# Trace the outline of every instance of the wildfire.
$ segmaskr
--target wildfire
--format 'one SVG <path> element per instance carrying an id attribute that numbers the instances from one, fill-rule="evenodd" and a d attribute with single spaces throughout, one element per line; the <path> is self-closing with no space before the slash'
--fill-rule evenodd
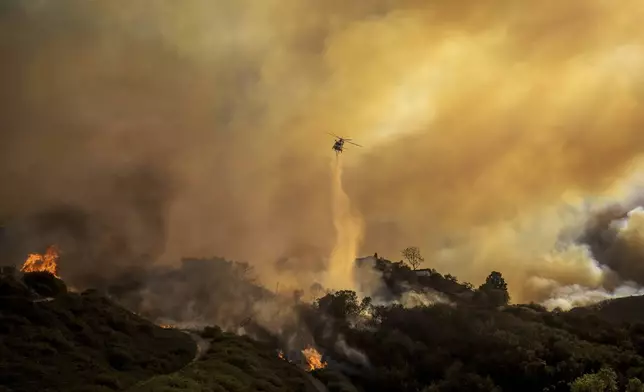
<path id="1" fill-rule="evenodd" d="M 177 328 L 173 325 L 169 324 L 159 324 L 160 327 L 166 329 L 172 329 Z"/>
<path id="2" fill-rule="evenodd" d="M 21 272 L 38 272 L 45 271 L 50 273 L 57 277 L 58 277 L 58 265 L 59 253 L 58 249 L 54 244 L 53 246 L 48 247 L 44 255 L 35 253 L 29 254 L 21 269 Z"/>
<path id="3" fill-rule="evenodd" d="M 278 353 L 278 357 L 283 360 L 287 360 L 286 359 L 284 355 L 284 352 L 281 350 L 279 350 Z"/>
<path id="4" fill-rule="evenodd" d="M 327 366 L 327 363 L 322 361 L 322 355 L 313 347 L 310 346 L 301 351 L 305 357 L 308 364 L 309 369 L 307 370 L 311 371 L 324 368 Z"/>

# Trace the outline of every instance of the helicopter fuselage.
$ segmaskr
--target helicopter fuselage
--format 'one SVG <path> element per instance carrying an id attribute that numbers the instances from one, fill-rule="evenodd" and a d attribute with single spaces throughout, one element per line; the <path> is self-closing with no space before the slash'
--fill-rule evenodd
<path id="1" fill-rule="evenodd" d="M 336 152 L 340 152 L 341 153 L 343 149 L 344 140 L 343 139 L 339 139 L 334 143 L 333 148 Z"/>

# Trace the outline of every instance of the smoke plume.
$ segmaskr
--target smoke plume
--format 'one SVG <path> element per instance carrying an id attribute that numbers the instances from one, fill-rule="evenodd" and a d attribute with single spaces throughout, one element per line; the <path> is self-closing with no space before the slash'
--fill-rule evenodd
<path id="1" fill-rule="evenodd" d="M 570 0 L 563 2 L 377 0 L 304 3 L 298 0 L 231 1 L 30 1 L 6 0 L 0 6 L 0 192 L 0 214 L 6 233 L 2 240 L 4 262 L 19 263 L 29 247 L 43 247 L 55 237 L 62 241 L 61 272 L 83 282 L 86 275 L 113 276 L 128 269 L 177 263 L 183 256 L 219 256 L 251 262 L 266 285 L 308 286 L 323 271 L 338 241 L 334 217 L 339 177 L 328 164 L 332 132 L 353 138 L 366 147 L 345 152 L 341 178 L 352 207 L 362 215 L 364 234 L 359 247 L 352 230 L 341 239 L 343 260 L 355 252 L 397 258 L 402 247 L 420 246 L 429 265 L 472 282 L 481 282 L 492 269 L 504 273 L 514 301 L 547 300 L 554 289 L 528 282 L 548 280 L 560 287 L 577 284 L 587 288 L 598 284 L 597 262 L 627 276 L 625 263 L 612 264 L 587 252 L 577 239 L 595 209 L 627 197 L 644 148 L 644 24 L 644 5 L 639 1 Z M 67 212 L 47 229 L 33 222 L 50 221 L 62 207 Z M 279 259 L 291 260 L 286 274 L 275 265 Z M 630 256 L 618 252 L 614 257 L 625 260 Z"/>

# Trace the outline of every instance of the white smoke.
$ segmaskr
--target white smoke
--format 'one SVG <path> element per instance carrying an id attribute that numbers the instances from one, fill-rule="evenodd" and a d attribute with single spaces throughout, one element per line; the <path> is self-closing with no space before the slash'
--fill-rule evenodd
<path id="1" fill-rule="evenodd" d="M 603 288 L 599 288 L 591 289 L 577 284 L 568 286 L 561 287 L 555 290 L 552 297 L 542 303 L 547 309 L 552 310 L 558 308 L 564 310 L 569 310 L 575 307 L 586 306 L 591 305 L 606 300 L 626 297 L 631 296 L 644 295 L 644 288 L 638 287 L 634 282 L 628 282 L 623 285 L 618 287 L 614 291 L 609 291 Z"/>

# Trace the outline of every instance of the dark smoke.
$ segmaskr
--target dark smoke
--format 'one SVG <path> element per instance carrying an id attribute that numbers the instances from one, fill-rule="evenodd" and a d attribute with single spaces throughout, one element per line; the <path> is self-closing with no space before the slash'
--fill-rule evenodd
<path id="1" fill-rule="evenodd" d="M 609 268 L 614 273 L 614 277 L 609 275 L 604 284 L 608 289 L 614 289 L 616 284 L 626 281 L 631 281 L 644 286 L 644 237 L 638 234 L 638 224 L 641 228 L 641 212 L 636 209 L 634 205 L 628 206 L 615 204 L 598 211 L 590 219 L 579 241 L 580 243 L 588 245 L 594 258 L 599 264 Z"/>
<path id="2" fill-rule="evenodd" d="M 172 199 L 172 187 L 169 177 L 147 168 L 115 173 L 111 176 L 99 177 L 92 185 L 93 192 L 86 202 L 82 200 L 54 203 L 42 209 L 28 210 L 7 219 L 5 223 L 3 239 L 0 243 L 0 256 L 5 264 L 21 264 L 28 253 L 41 252 L 49 245 L 56 244 L 61 250 L 60 270 L 63 278 L 75 287 L 90 287 L 106 280 L 114 279 L 125 270 L 148 267 L 163 253 L 166 239 L 166 217 L 168 204 Z"/>

